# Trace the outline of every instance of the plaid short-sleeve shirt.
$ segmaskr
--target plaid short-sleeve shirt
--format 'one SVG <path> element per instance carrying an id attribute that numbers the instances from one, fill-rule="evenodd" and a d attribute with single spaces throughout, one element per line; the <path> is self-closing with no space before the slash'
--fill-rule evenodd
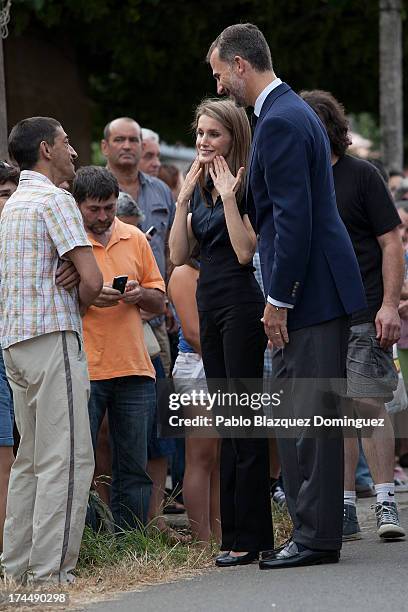
<path id="1" fill-rule="evenodd" d="M 86 234 L 80 212 L 72 196 L 68 193 L 58 188 L 44 175 L 31 171 L 22 171 L 18 188 L 5 205 L 0 221 L 0 273 L 1 345 L 4 349 L 16 343 L 51 332 L 69 330 L 82 334 L 82 330 L 77 289 L 66 290 L 56 285 L 55 278 L 57 268 L 66 253 L 79 246 L 91 246 Z"/>

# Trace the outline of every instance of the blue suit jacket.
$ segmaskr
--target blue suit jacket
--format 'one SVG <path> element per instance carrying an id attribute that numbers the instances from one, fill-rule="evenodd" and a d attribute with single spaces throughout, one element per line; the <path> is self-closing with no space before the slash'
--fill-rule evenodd
<path id="1" fill-rule="evenodd" d="M 279 301 L 295 305 L 288 313 L 288 329 L 296 329 L 320 323 L 361 309 L 366 306 L 365 294 L 358 265 L 350 239 L 337 210 L 331 165 L 330 145 L 325 129 L 315 113 L 287 84 L 282 83 L 269 94 L 264 103 L 256 127 L 249 159 L 247 190 L 248 213 L 260 237 L 259 248 L 263 280 L 266 294 Z"/>

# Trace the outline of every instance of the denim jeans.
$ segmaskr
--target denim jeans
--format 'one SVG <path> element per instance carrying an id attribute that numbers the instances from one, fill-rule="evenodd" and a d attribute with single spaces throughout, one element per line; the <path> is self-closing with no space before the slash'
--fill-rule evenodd
<path id="1" fill-rule="evenodd" d="M 2 351 L 0 347 L 0 446 L 6 446 L 10 447 L 14 445 L 13 435 L 14 415 L 12 394 L 6 374 Z"/>
<path id="2" fill-rule="evenodd" d="M 156 402 L 155 383 L 152 378 L 137 376 L 128 376 L 105 380 L 91 381 L 91 395 L 88 405 L 93 446 L 95 451 L 98 432 L 107 409 L 108 413 L 112 459 L 111 509 L 116 526 L 120 529 L 134 529 L 146 524 L 152 483 L 146 471 L 148 442 L 150 438 Z"/>
<path id="3" fill-rule="evenodd" d="M 359 458 L 356 470 L 355 479 L 356 486 L 367 488 L 373 486 L 373 482 L 369 468 L 362 448 L 361 440 L 359 437 Z"/>

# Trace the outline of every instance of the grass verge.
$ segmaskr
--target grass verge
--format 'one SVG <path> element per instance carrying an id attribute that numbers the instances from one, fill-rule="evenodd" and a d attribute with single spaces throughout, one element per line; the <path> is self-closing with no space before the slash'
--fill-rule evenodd
<path id="1" fill-rule="evenodd" d="M 147 534 L 140 531 L 126 532 L 118 538 L 109 533 L 94 533 L 88 526 L 84 532 L 79 559 L 76 572 L 77 576 L 76 582 L 69 589 L 70 603 L 69 608 L 61 606 L 55 607 L 34 607 L 37 612 L 43 609 L 48 611 L 70 609 L 82 609 L 84 604 L 107 599 L 124 592 L 137 590 L 144 587 L 181 579 L 189 579 L 212 568 L 214 556 L 218 551 L 217 546 L 203 547 L 196 543 L 185 544 L 180 542 L 173 543 L 165 534 L 152 527 Z M 290 537 L 291 523 L 287 513 L 273 506 L 275 541 L 277 546 Z M 33 606 L 12 607 L 17 612 L 33 610 Z M 38 592 L 47 592 L 42 587 Z M 55 587 L 48 590 L 55 592 Z"/>
<path id="2" fill-rule="evenodd" d="M 188 579 L 214 567 L 214 555 L 219 551 L 216 546 L 204 548 L 197 544 L 174 543 L 164 534 L 153 528 L 148 535 L 140 532 L 131 532 L 124 535 L 118 542 L 113 536 L 104 534 L 94 534 L 88 529 L 84 534 L 78 567 L 78 578 L 72 589 L 72 600 L 88 601 L 92 599 L 99 599 L 120 592 L 134 590 L 146 586 L 181 579 Z M 277 547 L 291 536 L 292 525 L 286 510 L 282 510 L 273 505 L 275 540 Z M 86 599 L 81 599 L 84 593 Z"/>

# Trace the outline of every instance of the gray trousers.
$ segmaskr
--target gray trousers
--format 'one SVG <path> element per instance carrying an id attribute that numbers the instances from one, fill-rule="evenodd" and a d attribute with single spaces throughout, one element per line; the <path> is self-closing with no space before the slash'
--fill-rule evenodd
<path id="1" fill-rule="evenodd" d="M 94 462 L 88 413 L 89 384 L 86 357 L 76 333 L 68 331 L 50 333 L 15 344 L 4 351 L 6 370 L 13 393 L 16 423 L 21 439 L 16 459 L 11 469 L 4 533 L 4 547 L 2 561 L 6 576 L 17 580 L 61 582 L 70 582 L 78 557 L 84 525 L 90 486 L 94 468 Z"/>
<path id="2" fill-rule="evenodd" d="M 289 438 L 277 437 L 287 503 L 294 527 L 293 540 L 313 550 L 340 550 L 342 543 L 343 502 L 343 436 L 341 427 L 305 427 Z M 340 397 L 338 379 L 345 379 L 349 324 L 348 316 L 317 325 L 289 332 L 289 342 L 284 349 L 277 349 L 273 356 L 273 372 L 279 378 L 286 378 L 286 398 L 279 415 L 295 418 L 310 418 L 312 424 L 314 415 L 335 418 L 339 416 Z"/>

